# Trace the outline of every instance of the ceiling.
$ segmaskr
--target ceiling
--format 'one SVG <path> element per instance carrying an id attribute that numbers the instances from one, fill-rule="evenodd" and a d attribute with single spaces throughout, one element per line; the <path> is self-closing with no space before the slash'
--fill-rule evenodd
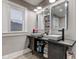
<path id="1" fill-rule="evenodd" d="M 30 10 L 32 10 L 38 6 L 40 6 L 44 7 L 48 5 L 49 4 L 49 0 L 8 0 L 11 1 L 24 6 L 28 8 Z"/>

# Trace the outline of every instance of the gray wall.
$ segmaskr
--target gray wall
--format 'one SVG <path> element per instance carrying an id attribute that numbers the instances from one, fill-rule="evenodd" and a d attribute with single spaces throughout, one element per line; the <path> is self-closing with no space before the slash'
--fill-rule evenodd
<path id="1" fill-rule="evenodd" d="M 68 38 L 75 40 L 76 38 L 76 7 L 75 0 L 69 0 L 69 5 L 68 18 L 68 29 L 65 33 L 65 37 Z"/>
<path id="2" fill-rule="evenodd" d="M 28 16 L 27 20 L 28 18 L 27 23 L 27 32 L 30 32 L 31 33 L 33 29 L 34 27 L 35 29 L 36 21 L 36 14 L 33 12 L 28 10 L 27 14 L 28 12 L 28 14 L 27 18 Z"/>
<path id="3" fill-rule="evenodd" d="M 5 55 L 15 52 L 22 50 L 25 48 L 26 36 L 14 36 L 12 37 L 2 37 L 2 47 L 3 51 L 2 49 L 2 55 Z"/>
<path id="4" fill-rule="evenodd" d="M 23 50 L 26 48 L 27 48 L 27 44 L 28 42 L 26 38 L 26 35 L 22 35 L 18 36 L 13 36 L 9 37 L 11 36 L 3 37 L 2 38 L 2 54 L 3 56 L 11 53 Z M 32 32 L 32 30 L 35 25 L 35 17 L 36 19 L 35 15 L 36 15 L 34 12 L 30 11 L 27 9 L 26 8 L 25 17 L 25 31 L 28 32 Z M 3 30 L 2 28 L 3 32 L 4 33 L 8 33 L 9 29 L 7 28 L 9 28 L 9 24 L 7 23 L 9 23 L 9 19 L 7 15 L 10 13 L 6 11 L 9 11 L 10 7 L 8 6 L 5 0 L 2 1 L 4 1 L 3 4 L 3 13 L 2 11 L 3 15 L 2 23 L 4 24 L 2 24 Z M 27 41 L 27 42 L 26 43 L 26 41 Z"/>
<path id="5" fill-rule="evenodd" d="M 69 5 L 68 18 L 68 29 L 65 33 L 65 38 L 69 39 L 76 40 L 76 0 L 69 0 Z M 73 50 L 75 57 L 76 57 L 76 44 L 73 48 Z M 75 58 L 75 59 L 76 59 L 76 58 Z"/>

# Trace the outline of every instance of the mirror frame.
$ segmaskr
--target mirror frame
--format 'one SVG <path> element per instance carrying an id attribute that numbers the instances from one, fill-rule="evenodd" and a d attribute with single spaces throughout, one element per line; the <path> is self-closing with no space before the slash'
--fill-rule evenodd
<path id="1" fill-rule="evenodd" d="M 65 30 L 69 29 L 68 28 L 68 7 L 69 5 L 67 0 L 65 1 L 65 5 L 68 5 L 66 6 L 65 7 Z"/>

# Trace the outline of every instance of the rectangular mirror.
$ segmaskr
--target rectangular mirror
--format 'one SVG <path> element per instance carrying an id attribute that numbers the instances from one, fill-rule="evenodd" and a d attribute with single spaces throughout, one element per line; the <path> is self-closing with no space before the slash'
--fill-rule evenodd
<path id="1" fill-rule="evenodd" d="M 37 32 L 44 32 L 44 23 L 43 16 L 43 12 L 42 12 L 38 14 L 38 26 L 37 26 L 39 31 Z"/>
<path id="2" fill-rule="evenodd" d="M 53 4 L 48 6 L 41 11 L 43 12 L 37 13 L 38 19 L 37 17 L 38 22 L 37 20 L 38 25 L 37 23 L 38 27 L 37 25 L 39 32 L 41 29 L 42 32 L 46 32 L 48 34 L 52 34 L 54 30 L 55 31 L 59 31 L 57 30 L 64 28 L 66 31 L 68 28 L 68 1 L 64 1 L 62 2 Z"/>
<path id="3" fill-rule="evenodd" d="M 59 28 L 64 28 L 66 31 L 68 28 L 68 16 L 67 18 L 68 14 L 67 16 L 68 7 L 66 6 L 68 6 L 67 2 L 63 2 L 63 3 L 56 5 L 52 7 L 51 8 L 51 31 L 61 29 Z"/>

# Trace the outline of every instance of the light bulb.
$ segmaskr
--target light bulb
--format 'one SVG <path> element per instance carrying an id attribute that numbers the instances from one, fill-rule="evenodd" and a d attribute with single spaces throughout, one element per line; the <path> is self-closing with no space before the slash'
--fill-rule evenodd
<path id="1" fill-rule="evenodd" d="M 65 7 L 67 7 L 67 3 L 65 3 Z"/>
<path id="2" fill-rule="evenodd" d="M 57 0 L 49 0 L 49 3 L 52 3 L 56 1 Z"/>
<path id="3" fill-rule="evenodd" d="M 34 9 L 35 12 L 39 10 L 35 9 Z"/>
<path id="4" fill-rule="evenodd" d="M 40 10 L 43 8 L 39 6 L 38 5 L 37 9 Z"/>

